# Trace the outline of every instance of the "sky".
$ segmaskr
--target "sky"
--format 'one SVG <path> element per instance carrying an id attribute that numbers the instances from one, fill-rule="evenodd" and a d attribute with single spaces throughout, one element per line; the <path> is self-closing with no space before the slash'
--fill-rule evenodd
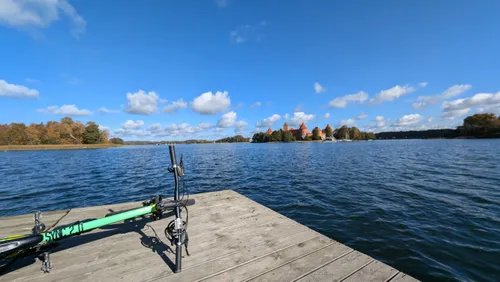
<path id="1" fill-rule="evenodd" d="M 23 122 L 27 124 L 45 122 L 68 116 L 83 123 L 94 121 L 113 136 L 131 140 L 162 140 L 213 139 L 240 134 L 250 136 L 255 132 L 281 128 L 285 121 L 293 128 L 304 122 L 309 128 L 347 125 L 373 132 L 457 127 L 467 115 L 484 112 L 500 113 L 500 0 L 475 1 L 455 0 L 306 1 L 284 0 L 122 1 L 70 0 L 0 0 L 0 123 Z"/>

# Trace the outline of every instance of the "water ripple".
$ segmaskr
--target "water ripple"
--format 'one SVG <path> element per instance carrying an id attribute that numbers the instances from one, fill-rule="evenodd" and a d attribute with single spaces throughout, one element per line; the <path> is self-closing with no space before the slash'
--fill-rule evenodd
<path id="1" fill-rule="evenodd" d="M 427 281 L 462 280 L 500 281 L 500 146 L 500 140 L 450 140 L 428 141 L 410 140 L 329 144 L 309 143 L 285 144 L 230 144 L 178 145 L 178 154 L 184 154 L 186 166 L 186 184 L 193 193 L 232 189 L 328 236 L 385 262 L 420 279 Z M 49 210 L 143 200 L 156 193 L 171 195 L 173 182 L 167 170 L 169 159 L 167 146 L 153 146 L 98 150 L 0 152 L 0 216 L 23 214 L 39 210 Z"/>

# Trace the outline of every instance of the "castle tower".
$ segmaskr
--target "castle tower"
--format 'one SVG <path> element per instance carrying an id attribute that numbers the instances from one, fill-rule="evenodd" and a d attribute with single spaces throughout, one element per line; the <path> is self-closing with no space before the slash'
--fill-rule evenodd
<path id="1" fill-rule="evenodd" d="M 299 129 L 301 133 L 301 137 L 304 138 L 305 138 L 308 132 L 308 128 L 306 126 L 304 122 L 302 122 L 301 127 L 300 125 Z"/>
<path id="2" fill-rule="evenodd" d="M 283 127 L 283 131 L 289 131 L 289 127 L 287 123 L 288 122 L 285 122 Z"/>
<path id="3" fill-rule="evenodd" d="M 271 135 L 272 133 L 272 129 L 270 128 L 269 127 L 266 133 L 267 134 Z"/>

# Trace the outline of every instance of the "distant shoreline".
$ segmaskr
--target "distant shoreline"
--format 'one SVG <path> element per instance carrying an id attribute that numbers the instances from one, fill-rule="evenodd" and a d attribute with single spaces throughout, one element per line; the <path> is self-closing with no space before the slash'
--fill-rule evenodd
<path id="1" fill-rule="evenodd" d="M 122 147 L 125 145 L 113 144 L 58 144 L 54 145 L 4 145 L 0 146 L 0 151 L 21 151 L 42 150 L 70 150 L 89 149 L 112 148 Z"/>

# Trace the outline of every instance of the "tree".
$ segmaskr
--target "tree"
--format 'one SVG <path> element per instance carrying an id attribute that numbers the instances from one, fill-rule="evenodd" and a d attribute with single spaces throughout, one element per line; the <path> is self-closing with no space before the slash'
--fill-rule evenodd
<path id="1" fill-rule="evenodd" d="M 328 137 L 332 137 L 333 135 L 333 130 L 329 124 L 325 127 L 324 132 L 325 130 L 325 136 Z"/>
<path id="2" fill-rule="evenodd" d="M 303 140 L 306 141 L 311 141 L 312 139 L 310 135 L 306 135 Z"/>
<path id="3" fill-rule="evenodd" d="M 355 140 L 361 140 L 361 134 L 360 130 L 356 127 L 352 127 L 351 129 L 350 127 L 349 133 L 350 139 Z"/>
<path id="4" fill-rule="evenodd" d="M 23 123 L 11 123 L 8 132 L 7 131 L 8 144 L 15 145 L 24 145 L 29 144 L 29 137 L 26 131 L 27 126 Z"/>
<path id="5" fill-rule="evenodd" d="M 312 140 L 320 140 L 322 139 L 320 135 L 320 129 L 317 127 L 315 127 L 312 132 Z"/>
<path id="6" fill-rule="evenodd" d="M 117 144 L 124 145 L 124 140 L 120 138 L 112 138 L 108 141 L 113 144 Z"/>
<path id="7" fill-rule="evenodd" d="M 281 135 L 282 139 L 281 141 L 284 142 L 290 142 L 295 141 L 295 137 L 293 135 L 290 131 L 283 131 Z"/>
<path id="8" fill-rule="evenodd" d="M 88 122 L 83 135 L 83 140 L 85 144 L 96 144 L 100 142 L 101 140 L 101 133 L 99 129 L 98 125 L 93 122 Z"/>
<path id="9" fill-rule="evenodd" d="M 348 134 L 350 135 L 349 132 L 349 128 L 345 125 L 343 126 L 339 129 L 335 130 L 337 131 L 337 135 L 336 138 L 339 139 L 345 139 Z"/>
<path id="10" fill-rule="evenodd" d="M 8 137 L 9 126 L 6 124 L 0 124 L 0 145 L 7 145 L 9 144 Z"/>
<path id="11" fill-rule="evenodd" d="M 279 130 L 273 131 L 271 137 L 271 141 L 276 142 L 281 142 L 282 140 L 282 131 L 281 129 Z"/>

